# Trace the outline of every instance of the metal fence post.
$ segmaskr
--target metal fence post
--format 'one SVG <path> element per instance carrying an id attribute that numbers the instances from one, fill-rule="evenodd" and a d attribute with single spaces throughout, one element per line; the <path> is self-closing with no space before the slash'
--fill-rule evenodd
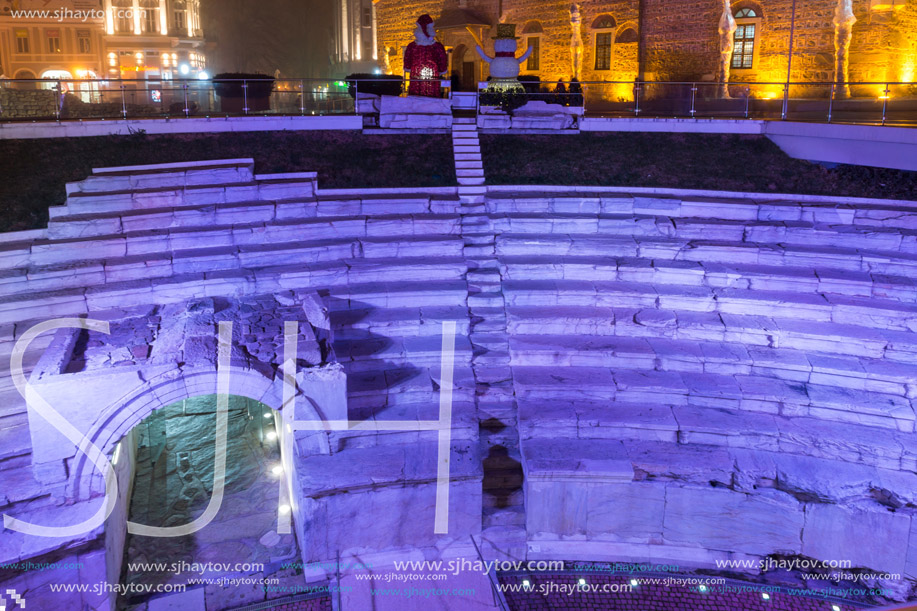
<path id="1" fill-rule="evenodd" d="M 61 119 L 61 111 L 63 103 L 63 98 L 62 85 L 60 80 L 57 80 L 56 86 L 57 92 L 56 118 L 59 123 Z"/>
<path id="2" fill-rule="evenodd" d="M 248 114 L 249 110 L 247 98 L 247 91 L 248 85 L 247 80 L 243 79 L 243 86 L 242 84 L 243 92 L 243 112 L 246 116 Z"/>
<path id="3" fill-rule="evenodd" d="M 3 113 L 2 96 L 0 96 L 0 117 L 2 117 Z M 3 83 L 1 80 L 0 82 L 0 90 L 1 92 L 3 87 Z"/>
<path id="4" fill-rule="evenodd" d="M 835 83 L 831 83 L 831 89 L 829 95 L 829 105 L 828 109 L 827 122 L 831 123 L 832 119 L 833 109 L 833 100 L 835 95 L 836 85 Z"/>
<path id="5" fill-rule="evenodd" d="M 639 116 L 640 110 L 640 101 L 639 103 L 641 88 L 642 90 L 639 80 L 634 85 L 634 103 L 635 101 L 634 112 L 635 116 Z"/>
<path id="6" fill-rule="evenodd" d="M 689 113 L 693 119 L 696 113 L 696 100 L 697 84 L 692 82 L 691 93 L 692 91 L 691 100 L 691 107 Z"/>
<path id="7" fill-rule="evenodd" d="M 354 86 L 355 90 L 354 95 L 354 114 L 357 115 L 359 114 L 358 102 L 359 96 L 359 80 L 355 78 L 354 82 Z"/>
<path id="8" fill-rule="evenodd" d="M 750 87 L 745 87 L 745 118 L 747 119 L 749 118 L 750 104 Z"/>
<path id="9" fill-rule="evenodd" d="M 127 118 L 126 102 L 125 95 L 125 87 L 122 81 L 120 84 L 121 95 L 122 107 L 122 117 L 125 121 Z"/>
<path id="10" fill-rule="evenodd" d="M 784 88 L 783 103 L 781 115 L 781 120 L 786 120 L 788 113 L 788 101 L 789 83 L 785 83 Z"/>
<path id="11" fill-rule="evenodd" d="M 304 114 L 305 106 L 305 95 L 304 80 L 301 80 L 300 85 L 301 110 L 301 116 L 305 115 Z"/>
<path id="12" fill-rule="evenodd" d="M 882 119 L 881 125 L 882 123 L 883 127 L 886 123 L 887 115 L 887 110 L 889 95 L 889 91 L 890 91 L 888 82 L 885 85 L 883 100 Z"/>
<path id="13" fill-rule="evenodd" d="M 184 106 L 184 114 L 187 119 L 190 115 L 190 110 L 188 96 L 188 85 L 187 81 L 183 81 L 182 85 Z"/>

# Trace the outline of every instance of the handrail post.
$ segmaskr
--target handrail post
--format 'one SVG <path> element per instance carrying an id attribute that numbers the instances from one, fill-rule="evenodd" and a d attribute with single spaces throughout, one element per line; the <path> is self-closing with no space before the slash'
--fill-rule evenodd
<path id="1" fill-rule="evenodd" d="M 786 120 L 788 115 L 788 103 L 789 83 L 785 83 L 784 86 L 783 104 L 781 116 L 781 120 Z"/>
<path id="2" fill-rule="evenodd" d="M 248 106 L 247 91 L 248 86 L 247 79 L 243 79 L 243 86 L 242 84 L 243 92 L 243 114 L 248 115 L 249 110 Z"/>
<path id="3" fill-rule="evenodd" d="M 354 90 L 355 88 L 354 97 L 354 114 L 359 115 L 358 101 L 359 97 L 359 79 L 354 79 Z"/>
<path id="4" fill-rule="evenodd" d="M 750 87 L 745 87 L 745 118 L 747 119 L 749 118 L 750 104 Z"/>
<path id="5" fill-rule="evenodd" d="M 190 109 L 188 95 L 188 85 L 187 80 L 184 80 L 182 84 L 184 105 L 184 113 L 186 118 L 190 117 Z"/>
<path id="6" fill-rule="evenodd" d="M 696 110 L 696 100 L 697 84 L 692 82 L 691 87 L 692 96 L 691 94 L 691 107 L 689 113 L 693 119 L 695 118 Z"/>
<path id="7" fill-rule="evenodd" d="M 882 120 L 881 124 L 884 126 L 886 124 L 887 114 L 887 110 L 889 95 L 889 91 L 890 91 L 888 82 L 885 85 L 883 101 Z"/>
<path id="8" fill-rule="evenodd" d="M 2 96 L 0 96 L 0 117 L 2 117 L 3 111 L 2 100 Z M 3 88 L 3 81 L 0 81 L 0 90 L 4 89 Z"/>
<path id="9" fill-rule="evenodd" d="M 125 86 L 122 80 L 120 83 L 121 96 L 122 106 L 122 117 L 125 121 L 127 118 L 126 102 L 125 95 Z"/>
<path id="10" fill-rule="evenodd" d="M 639 81 L 635 81 L 634 88 L 634 103 L 635 101 L 634 112 L 635 116 L 639 116 L 640 110 L 640 104 L 639 102 L 641 89 L 642 89 Z"/>
<path id="11" fill-rule="evenodd" d="M 835 94 L 836 88 L 836 83 L 831 83 L 831 89 L 829 95 L 829 105 L 828 109 L 827 122 L 830 123 L 832 122 L 833 106 L 833 102 Z"/>
<path id="12" fill-rule="evenodd" d="M 301 116 L 304 116 L 305 104 L 305 95 L 304 80 L 300 80 L 300 88 L 301 110 Z"/>
<path id="13" fill-rule="evenodd" d="M 62 85 L 60 80 L 57 80 L 56 88 L 57 88 L 56 118 L 59 123 L 61 119 L 61 111 L 63 103 L 63 98 Z"/>

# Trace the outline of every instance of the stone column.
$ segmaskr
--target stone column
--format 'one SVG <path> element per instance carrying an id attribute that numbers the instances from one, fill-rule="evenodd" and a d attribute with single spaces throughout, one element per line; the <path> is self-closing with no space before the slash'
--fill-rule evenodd
<path id="1" fill-rule="evenodd" d="M 728 83 L 734 46 L 734 37 L 737 26 L 735 19 L 732 12 L 730 0 L 722 0 L 723 4 L 723 12 L 720 19 L 718 29 L 719 34 L 720 58 L 720 62 L 717 74 L 717 81 L 720 83 L 718 87 L 718 96 L 722 98 L 729 98 Z"/>
<path id="2" fill-rule="evenodd" d="M 142 32 L 141 23 L 141 8 L 138 0 L 133 0 L 132 5 L 132 11 L 134 34 L 139 36 Z"/>
<path id="3" fill-rule="evenodd" d="M 835 35 L 834 39 L 836 56 L 835 79 L 837 85 L 836 96 L 843 98 L 849 97 L 849 49 L 852 36 L 852 28 L 857 18 L 853 15 L 852 0 L 838 0 L 833 21 L 835 28 Z"/>
<path id="4" fill-rule="evenodd" d="M 166 0 L 159 0 L 159 6 L 160 28 L 160 32 L 163 36 L 168 35 L 168 15 L 167 11 Z"/>
<path id="5" fill-rule="evenodd" d="M 583 43 L 581 29 L 581 17 L 579 5 L 575 3 L 571 5 L 570 14 L 570 23 L 572 32 L 571 39 L 571 66 L 572 78 L 580 79 L 581 75 L 583 52 Z"/>
<path id="6" fill-rule="evenodd" d="M 378 49 L 377 26 L 377 12 L 376 5 L 379 0 L 372 0 L 372 42 L 373 48 L 372 55 L 372 59 L 378 61 Z"/>

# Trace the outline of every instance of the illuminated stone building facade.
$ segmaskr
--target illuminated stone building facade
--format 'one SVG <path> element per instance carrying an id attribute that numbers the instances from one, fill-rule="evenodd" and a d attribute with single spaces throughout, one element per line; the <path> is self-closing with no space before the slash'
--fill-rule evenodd
<path id="1" fill-rule="evenodd" d="M 576 78 L 585 81 L 631 81 L 640 75 L 644 80 L 718 80 L 726 64 L 730 81 L 786 82 L 793 13 L 793 0 L 699 0 L 689 3 L 654 0 L 586 0 L 573 4 L 558 0 L 482 0 L 470 2 L 450 0 L 379 0 L 376 5 L 379 53 L 388 53 L 388 70 L 400 74 L 402 49 L 411 40 L 415 17 L 425 12 L 435 17 L 438 36 L 451 52 L 451 68 L 464 86 L 487 77 L 486 68 L 474 52 L 474 41 L 465 26 L 472 28 L 490 50 L 496 22 L 517 23 L 521 52 L 529 43 L 537 46 L 532 59 L 523 66 L 523 74 L 538 74 L 543 81 Z M 917 70 L 917 0 L 797 0 L 790 81 L 798 82 L 842 81 L 845 68 L 847 82 L 914 81 Z"/>
<path id="2" fill-rule="evenodd" d="M 165 79 L 206 75 L 205 43 L 200 23 L 200 0 L 66 0 L 52 4 L 36 0 L 0 0 L 0 73 L 9 78 L 49 78 L 72 79 L 94 78 Z"/>

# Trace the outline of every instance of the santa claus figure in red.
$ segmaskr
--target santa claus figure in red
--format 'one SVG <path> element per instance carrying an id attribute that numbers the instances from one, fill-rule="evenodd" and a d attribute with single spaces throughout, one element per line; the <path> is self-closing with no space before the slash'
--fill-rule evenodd
<path id="1" fill-rule="evenodd" d="M 404 71 L 410 73 L 409 95 L 415 95 L 433 97 L 440 97 L 440 79 L 445 76 L 448 66 L 448 59 L 444 46 L 435 39 L 433 20 L 428 14 L 424 14 L 416 21 L 415 40 L 407 46 L 404 56 Z"/>

